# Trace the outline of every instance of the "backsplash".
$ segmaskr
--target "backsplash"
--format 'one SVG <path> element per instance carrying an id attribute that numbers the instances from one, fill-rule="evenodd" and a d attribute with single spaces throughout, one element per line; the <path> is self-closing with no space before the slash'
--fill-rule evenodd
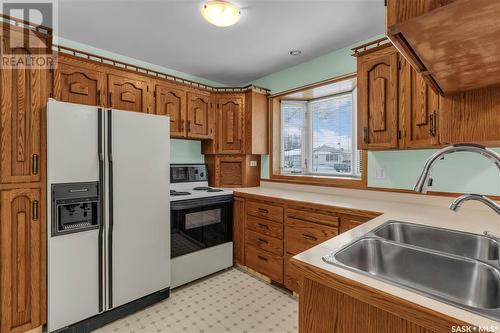
<path id="1" fill-rule="evenodd" d="M 171 139 L 171 144 L 170 155 L 172 164 L 177 163 L 204 163 L 204 156 L 201 152 L 201 141 L 193 140 Z"/>

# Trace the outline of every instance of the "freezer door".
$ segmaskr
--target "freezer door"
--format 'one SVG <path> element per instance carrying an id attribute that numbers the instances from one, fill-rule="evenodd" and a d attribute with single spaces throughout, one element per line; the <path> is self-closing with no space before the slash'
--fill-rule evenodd
<path id="1" fill-rule="evenodd" d="M 58 183 L 86 182 L 97 181 L 99 176 L 98 149 L 98 111 L 97 107 L 56 101 L 49 98 L 47 116 L 47 178 L 49 184 Z"/>
<path id="2" fill-rule="evenodd" d="M 108 127 L 109 191 L 108 195 L 109 207 L 109 265 L 108 280 L 110 291 L 108 307 L 116 307 L 168 287 L 170 283 L 170 214 L 169 191 L 169 117 L 132 112 L 112 110 L 108 112 Z"/>
<path id="3" fill-rule="evenodd" d="M 56 213 L 56 207 L 53 207 L 52 184 L 67 183 L 97 182 L 99 177 L 98 142 L 99 114 L 103 114 L 95 107 L 60 102 L 50 99 L 48 103 L 47 118 L 47 161 L 48 165 L 47 202 L 47 303 L 48 308 L 47 319 L 47 327 L 49 332 L 56 330 L 97 314 L 103 298 L 102 272 L 98 265 L 104 259 L 99 251 L 102 244 L 102 228 L 75 233 L 53 236 L 51 231 L 53 218 Z"/>

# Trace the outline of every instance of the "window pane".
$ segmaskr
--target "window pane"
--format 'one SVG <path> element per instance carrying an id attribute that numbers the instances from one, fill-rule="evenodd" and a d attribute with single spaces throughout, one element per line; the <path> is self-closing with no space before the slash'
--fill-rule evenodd
<path id="1" fill-rule="evenodd" d="M 283 173 L 301 173 L 303 167 L 302 163 L 303 157 L 302 130 L 303 130 L 305 115 L 305 103 L 283 101 L 281 104 L 281 111 L 282 125 L 281 129 L 282 137 L 282 145 L 281 168 Z"/>
<path id="2" fill-rule="evenodd" d="M 352 94 L 347 94 L 323 100 L 311 102 L 309 106 L 311 114 L 312 130 L 312 173 L 346 175 L 357 174 L 358 165 L 353 165 L 354 156 L 353 151 L 353 98 Z"/>

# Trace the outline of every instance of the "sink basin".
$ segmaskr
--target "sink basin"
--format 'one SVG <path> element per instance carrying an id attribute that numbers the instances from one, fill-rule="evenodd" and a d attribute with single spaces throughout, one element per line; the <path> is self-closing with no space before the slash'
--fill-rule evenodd
<path id="1" fill-rule="evenodd" d="M 379 239 L 369 238 L 363 238 L 338 252 L 334 256 L 337 261 L 345 265 L 385 280 L 389 281 L 464 305 L 477 308 L 494 309 L 500 308 L 500 271 L 492 266 L 475 260 L 431 252 Z"/>
<path id="2" fill-rule="evenodd" d="M 413 291 L 438 300 L 496 320 L 500 322 L 500 276 L 499 245 L 496 241 L 485 236 L 433 227 L 397 221 L 389 221 L 374 230 L 348 244 L 339 250 L 323 257 L 324 261 Z"/>
<path id="3" fill-rule="evenodd" d="M 499 244 L 492 239 L 481 235 L 415 224 L 393 221 L 391 221 L 376 229 L 373 234 L 384 239 L 417 246 L 476 259 L 495 260 L 499 260 Z"/>

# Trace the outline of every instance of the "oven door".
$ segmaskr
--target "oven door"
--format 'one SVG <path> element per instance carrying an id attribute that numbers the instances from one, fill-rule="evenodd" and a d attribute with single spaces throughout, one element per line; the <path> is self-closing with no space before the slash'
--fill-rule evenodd
<path id="1" fill-rule="evenodd" d="M 187 200 L 175 201 L 171 203 L 171 257 L 173 258 L 214 246 L 224 243 L 232 241 L 232 196 L 219 196 L 215 197 Z"/>

